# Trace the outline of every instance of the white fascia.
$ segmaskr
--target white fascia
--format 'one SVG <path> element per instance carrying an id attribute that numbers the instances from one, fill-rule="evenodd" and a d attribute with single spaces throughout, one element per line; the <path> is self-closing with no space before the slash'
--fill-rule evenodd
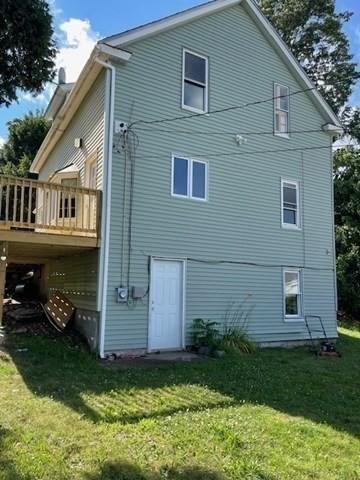
<path id="1" fill-rule="evenodd" d="M 333 137 L 337 137 L 337 138 L 341 137 L 344 133 L 344 129 L 343 128 L 333 124 L 329 123 L 322 126 L 322 130 L 326 133 L 327 133 Z"/>
<path id="2" fill-rule="evenodd" d="M 188 9 L 135 28 L 106 38 L 101 41 L 108 45 L 115 46 L 125 45 L 137 40 L 146 38 L 171 29 L 195 20 L 204 16 L 220 11 L 224 9 L 241 3 L 243 0 L 213 0 L 201 5 L 193 7 Z"/>

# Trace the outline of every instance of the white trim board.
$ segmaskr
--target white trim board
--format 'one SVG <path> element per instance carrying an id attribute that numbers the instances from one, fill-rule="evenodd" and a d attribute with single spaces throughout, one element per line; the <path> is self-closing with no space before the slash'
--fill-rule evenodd
<path id="1" fill-rule="evenodd" d="M 143 40 L 147 38 L 183 25 L 205 16 L 212 14 L 233 6 L 243 4 L 246 11 L 263 32 L 270 43 L 278 52 L 284 61 L 290 68 L 293 73 L 299 80 L 304 90 L 316 87 L 315 86 L 305 72 L 280 36 L 262 12 L 257 4 L 252 0 L 214 0 L 209 2 L 141 26 L 113 36 L 107 37 L 99 42 L 114 47 L 123 47 L 135 41 Z M 308 92 L 309 95 L 317 106 L 319 110 L 327 121 L 341 129 L 341 122 L 321 94 L 316 89 Z"/>
<path id="2" fill-rule="evenodd" d="M 155 35 L 190 22 L 207 15 L 214 13 L 241 3 L 243 0 L 214 0 L 191 8 L 134 28 L 112 36 L 107 37 L 99 42 L 115 47 L 126 44 Z"/>

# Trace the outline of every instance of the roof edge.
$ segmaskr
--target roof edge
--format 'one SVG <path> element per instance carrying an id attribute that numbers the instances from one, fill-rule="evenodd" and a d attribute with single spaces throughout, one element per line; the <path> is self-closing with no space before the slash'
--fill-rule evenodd
<path id="1" fill-rule="evenodd" d="M 252 0 L 243 0 L 248 12 L 252 18 L 257 20 L 263 27 L 270 40 L 280 47 L 281 53 L 283 54 L 284 58 L 304 83 L 307 88 L 311 88 L 312 90 L 308 92 L 314 99 L 314 100 L 319 106 L 325 116 L 337 127 L 342 128 L 342 125 L 340 120 L 323 96 L 320 93 L 315 85 L 311 80 L 296 58 L 275 28 L 261 10 L 258 4 L 257 4 Z"/>
<path id="2" fill-rule="evenodd" d="M 237 4 L 241 4 L 243 0 L 211 0 L 211 1 L 176 13 L 145 24 L 123 32 L 122 33 L 113 35 L 100 40 L 100 43 L 106 43 L 114 47 L 119 46 L 123 46 L 139 38 L 143 39 L 172 28 L 187 23 L 205 15 L 213 13 Z"/>
<path id="3" fill-rule="evenodd" d="M 83 100 L 103 68 L 100 64 L 96 62 L 97 59 L 106 60 L 115 60 L 126 64 L 131 59 L 131 53 L 119 48 L 115 48 L 105 45 L 97 43 L 79 76 L 67 99 L 60 109 L 55 118 L 50 129 L 40 147 L 30 167 L 31 172 L 39 172 L 44 164 L 48 156 L 56 145 L 67 126 L 77 111 Z"/>
<path id="4" fill-rule="evenodd" d="M 253 0 L 214 0 L 157 20 L 113 36 L 107 37 L 99 42 L 114 47 L 123 47 L 135 41 L 145 39 L 149 37 L 182 25 L 199 18 L 238 4 L 243 4 L 251 18 L 262 28 L 273 45 L 279 48 L 284 61 L 288 63 L 292 69 L 294 74 L 298 76 L 306 89 L 314 89 L 308 92 L 308 94 L 318 106 L 319 110 L 325 118 L 336 126 L 341 127 L 341 123 L 338 117 L 324 98 L 318 91 L 315 86 L 279 34 L 261 10 L 258 4 Z"/>
<path id="5" fill-rule="evenodd" d="M 53 120 L 63 104 L 66 99 L 66 97 L 70 92 L 74 85 L 74 83 L 68 83 L 64 84 L 58 84 L 54 92 L 46 109 L 44 114 L 45 118 L 49 120 Z"/>

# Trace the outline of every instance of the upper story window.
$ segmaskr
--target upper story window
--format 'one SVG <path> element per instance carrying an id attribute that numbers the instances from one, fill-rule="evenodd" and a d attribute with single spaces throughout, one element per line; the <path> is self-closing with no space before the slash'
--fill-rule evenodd
<path id="1" fill-rule="evenodd" d="M 196 54 L 188 50 L 183 50 L 183 69 L 182 102 L 182 107 L 198 113 L 206 113 L 208 110 L 208 58 L 204 56 Z"/>
<path id="2" fill-rule="evenodd" d="M 299 186 L 298 182 L 290 181 L 286 180 L 282 180 L 281 185 L 282 192 L 281 196 L 282 198 L 282 226 L 285 228 L 291 228 L 300 229 L 300 219 L 299 196 Z"/>
<path id="3" fill-rule="evenodd" d="M 297 269 L 291 269 L 283 271 L 284 293 L 284 309 L 285 319 L 298 319 L 302 317 L 303 308 L 302 301 L 302 292 L 301 271 Z"/>
<path id="4" fill-rule="evenodd" d="M 289 88 L 275 83 L 274 88 L 274 115 L 275 129 L 274 134 L 280 136 L 289 137 L 289 114 L 290 110 L 289 93 Z"/>
<path id="5" fill-rule="evenodd" d="M 171 192 L 173 196 L 183 197 L 198 200 L 207 201 L 207 162 L 175 156 L 172 157 L 172 185 Z"/>

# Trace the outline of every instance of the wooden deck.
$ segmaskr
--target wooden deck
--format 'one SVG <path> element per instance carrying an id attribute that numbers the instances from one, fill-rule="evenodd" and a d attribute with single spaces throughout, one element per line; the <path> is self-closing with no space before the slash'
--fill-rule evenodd
<path id="1" fill-rule="evenodd" d="M 9 246 L 11 257 L 18 255 L 27 256 L 26 250 L 41 250 L 42 256 L 46 256 L 47 252 L 53 256 L 56 250 L 63 254 L 68 248 L 70 253 L 74 249 L 97 248 L 100 243 L 100 227 L 101 191 L 87 188 L 74 187 L 28 179 L 0 175 L 0 242 L 6 242 Z"/>
<path id="2" fill-rule="evenodd" d="M 74 187 L 22 178 L 0 175 L 0 339 L 1 341 L 2 311 L 7 265 L 11 263 L 30 264 L 41 264 L 46 265 L 51 259 L 74 255 L 90 249 L 94 249 L 100 247 L 100 231 L 101 192 L 94 189 Z"/>

